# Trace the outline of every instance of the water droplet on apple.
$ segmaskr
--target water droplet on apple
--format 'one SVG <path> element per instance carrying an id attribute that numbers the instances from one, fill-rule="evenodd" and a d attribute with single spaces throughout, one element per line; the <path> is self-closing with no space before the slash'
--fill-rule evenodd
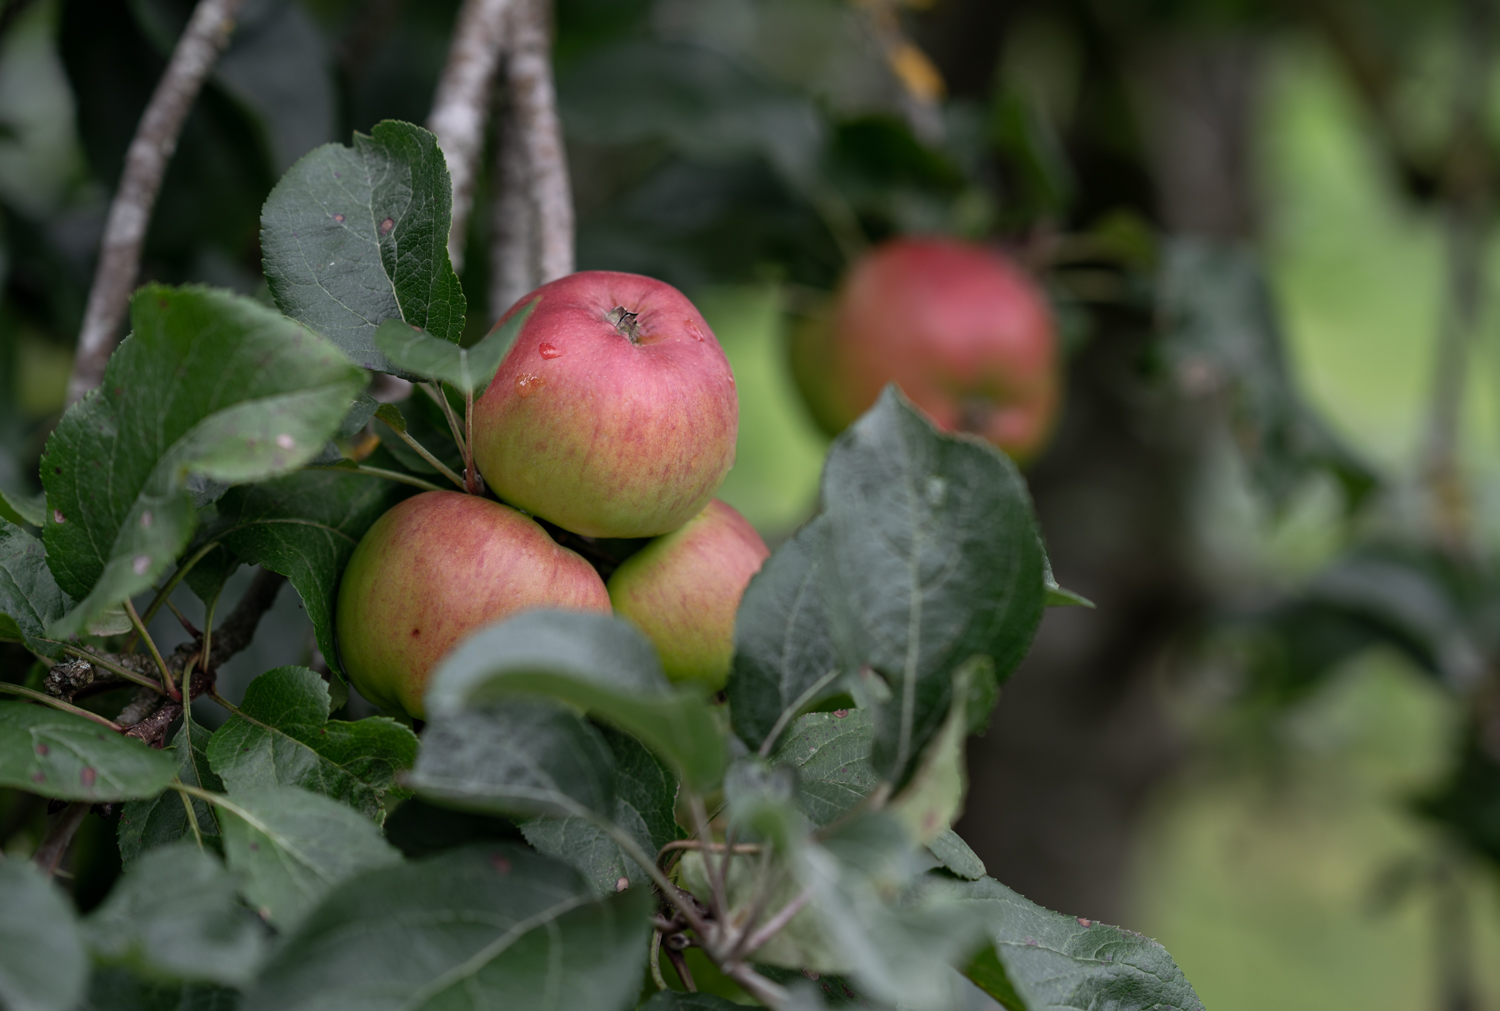
<path id="1" fill-rule="evenodd" d="M 544 385 L 542 377 L 524 372 L 516 377 L 515 386 L 517 393 L 521 398 L 528 398 Z"/>
<path id="2" fill-rule="evenodd" d="M 554 345 L 549 343 L 541 343 L 538 348 L 540 357 L 547 360 L 559 358 L 564 352 Z"/>

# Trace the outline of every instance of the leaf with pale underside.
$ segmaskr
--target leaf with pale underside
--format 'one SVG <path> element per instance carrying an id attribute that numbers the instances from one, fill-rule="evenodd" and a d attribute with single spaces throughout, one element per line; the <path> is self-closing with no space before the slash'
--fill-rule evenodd
<path id="1" fill-rule="evenodd" d="M 624 1011 L 635 1004 L 643 975 L 653 898 L 649 889 L 637 888 L 600 900 L 575 870 L 515 845 L 499 843 L 448 851 L 433 858 L 365 873 L 337 888 L 286 940 L 246 997 L 243 1011 L 477 1011 L 492 1008 L 544 1008 Z"/>
<path id="2" fill-rule="evenodd" d="M 102 387 L 69 409 L 49 439 L 41 470 L 49 502 L 43 530 L 49 566 L 61 589 L 80 603 L 48 628 L 54 638 L 80 632 L 130 596 L 148 589 L 175 563 L 199 523 L 191 486 L 194 478 L 233 484 L 260 480 L 292 471 L 314 457 L 336 432 L 349 402 L 367 378 L 325 339 L 253 300 L 218 290 L 147 285 L 132 298 L 132 333 L 109 360 Z"/>
<path id="3" fill-rule="evenodd" d="M 368 135 L 355 134 L 352 148 L 330 143 L 308 153 L 287 172 L 268 197 L 261 218 L 261 241 L 266 279 L 279 309 L 332 341 L 362 367 L 401 374 L 375 344 L 375 332 L 384 320 L 400 320 L 454 344 L 462 333 L 466 301 L 446 253 L 453 191 L 444 158 L 432 133 L 409 123 L 382 121 Z"/>
<path id="4" fill-rule="evenodd" d="M 328 684 L 309 668 L 290 666 L 270 670 L 251 681 L 236 713 L 215 732 L 207 746 L 208 763 L 232 793 L 279 785 L 298 786 L 343 802 L 378 822 L 384 819 L 381 797 L 396 786 L 396 774 L 411 767 L 417 754 L 417 739 L 410 729 L 389 718 L 377 716 L 350 722 L 329 720 L 331 701 Z"/>
<path id="5" fill-rule="evenodd" d="M 178 770 L 173 756 L 151 749 L 138 739 L 125 736 L 81 716 L 24 702 L 0 702 L 0 784 L 55 799 L 96 802 L 155 797 L 171 782 Z"/>
<path id="6" fill-rule="evenodd" d="M 279 930 L 292 930 L 326 892 L 345 879 L 366 870 L 399 861 L 399 853 L 385 842 L 375 824 L 343 804 L 290 785 L 232 794 L 219 804 L 226 856 L 231 870 L 240 876 L 245 897 Z"/>
<path id="7" fill-rule="evenodd" d="M 489 384 L 535 305 L 534 301 L 471 347 L 464 348 L 397 320 L 385 320 L 375 332 L 375 345 L 403 373 L 426 379 L 444 381 L 463 393 L 481 393 Z"/>

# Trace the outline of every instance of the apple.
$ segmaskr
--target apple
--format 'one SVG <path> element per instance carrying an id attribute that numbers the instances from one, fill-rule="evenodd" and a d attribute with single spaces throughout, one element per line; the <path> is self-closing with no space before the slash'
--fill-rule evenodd
<path id="1" fill-rule="evenodd" d="M 768 548 L 752 526 L 732 507 L 716 499 L 679 530 L 656 539 L 622 563 L 609 580 L 608 591 L 616 613 L 635 624 L 657 648 L 667 676 L 674 681 L 698 680 L 719 691 L 728 678 L 733 650 L 735 616 L 747 584 L 769 554 Z"/>
<path id="2" fill-rule="evenodd" d="M 1046 296 L 1022 269 L 990 247 L 943 238 L 914 238 L 889 241 L 856 262 L 841 286 L 830 321 L 802 325 L 793 333 L 793 372 L 815 419 L 834 435 L 874 404 L 884 386 L 892 381 L 942 429 L 978 434 L 1020 461 L 1034 456 L 1047 441 L 1059 409 L 1061 381 L 1056 331 Z"/>
<path id="3" fill-rule="evenodd" d="M 430 672 L 452 647 L 477 629 L 529 609 L 546 607 L 609 612 L 610 602 L 605 585 L 593 567 L 579 555 L 555 543 L 538 523 L 512 508 L 478 496 L 434 490 L 406 499 L 381 516 L 359 542 L 343 575 L 337 598 L 336 631 L 343 668 L 359 693 L 376 705 L 423 717 L 423 698 Z"/>
<path id="4" fill-rule="evenodd" d="M 569 531 L 590 537 L 633 538 L 657 536 L 677 529 L 703 509 L 733 463 L 738 423 L 737 393 L 730 366 L 712 331 L 692 303 L 671 285 L 635 274 L 586 270 L 544 285 L 512 306 L 500 323 L 535 300 L 536 305 L 491 383 L 474 408 L 472 451 L 482 476 L 500 498 Z"/>

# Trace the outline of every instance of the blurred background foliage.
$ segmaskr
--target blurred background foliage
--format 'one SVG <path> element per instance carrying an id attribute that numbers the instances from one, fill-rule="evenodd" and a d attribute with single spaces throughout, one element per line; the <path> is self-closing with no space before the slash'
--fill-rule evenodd
<path id="1" fill-rule="evenodd" d="M 738 462 L 721 492 L 775 543 L 811 514 L 826 440 L 805 414 L 787 362 L 788 335 L 818 322 L 850 261 L 891 235 L 939 232 L 998 243 L 1037 272 L 1051 293 L 1069 358 L 1067 406 L 1052 447 L 1028 471 L 1059 579 L 1100 606 L 1054 611 L 973 757 L 966 835 L 996 876 L 1043 904 L 1157 935 L 1213 1009 L 1500 1009 L 1500 400 L 1493 223 L 1500 87 L 1492 68 L 1500 11 L 1477 0 L 558 0 L 556 67 L 578 210 L 580 267 L 638 271 L 667 279 L 697 299 L 735 366 L 742 404 Z M 42 442 L 57 420 L 102 222 L 132 131 L 191 5 L 181 0 L 5 0 L 0 22 L 0 490 L 32 494 Z M 227 53 L 189 120 L 152 221 L 144 267 L 148 279 L 217 284 L 265 297 L 257 240 L 259 206 L 280 173 L 309 149 L 391 117 L 423 122 L 447 48 L 456 0 L 250 0 Z M 231 699 L 259 669 L 305 658 L 312 638 L 289 593 L 265 627 L 283 630 L 235 660 Z M 489 304 L 488 216 L 473 214 L 463 276 L 476 340 L 506 306 Z M 96 861 L 80 860 L 80 900 L 112 873 L 104 827 Z M 0 846 L 37 812 L 0 797 Z M 27 657 L 9 651 L 0 677 L 37 677 Z"/>

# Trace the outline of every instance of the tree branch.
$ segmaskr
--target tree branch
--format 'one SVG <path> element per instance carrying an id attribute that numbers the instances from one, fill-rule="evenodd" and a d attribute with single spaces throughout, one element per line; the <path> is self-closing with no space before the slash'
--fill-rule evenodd
<path id="1" fill-rule="evenodd" d="M 516 0 L 512 21 L 512 43 L 506 70 L 511 109 L 516 125 L 515 138 L 524 154 L 526 188 L 535 216 L 535 266 L 541 284 L 574 272 L 574 211 L 565 150 L 557 109 L 551 59 L 550 4 L 545 0 Z"/>
<path id="2" fill-rule="evenodd" d="M 54 875 L 67 849 L 91 806 L 88 802 L 73 802 L 62 810 L 33 856 L 34 863 L 49 876 Z"/>
<path id="3" fill-rule="evenodd" d="M 226 44 L 241 0 L 199 0 L 143 115 L 127 153 L 123 173 L 107 218 L 99 259 L 84 316 L 68 390 L 70 405 L 101 384 L 106 364 L 118 341 L 120 323 L 139 271 L 142 245 L 167 165 L 173 155 L 184 121 L 211 67 Z"/>
<path id="4" fill-rule="evenodd" d="M 482 151 L 492 88 L 514 0 L 465 0 L 455 24 L 447 62 L 440 79 L 428 123 L 444 154 L 454 189 L 448 251 L 454 270 L 461 272 L 468 219 L 472 207 L 474 183 Z"/>
<path id="5" fill-rule="evenodd" d="M 537 287 L 540 282 L 534 254 L 535 245 L 536 215 L 528 193 L 529 166 L 511 96 L 507 95 L 497 112 L 497 144 L 492 191 L 489 310 L 491 321 L 498 321 L 507 309 Z"/>
<path id="6" fill-rule="evenodd" d="M 272 606 L 281 587 L 288 580 L 285 576 L 263 568 L 254 578 L 232 612 L 213 633 L 210 658 L 200 665 L 205 671 L 215 669 L 248 646 L 262 617 Z M 189 654 L 183 654 L 180 662 L 184 667 Z"/>

